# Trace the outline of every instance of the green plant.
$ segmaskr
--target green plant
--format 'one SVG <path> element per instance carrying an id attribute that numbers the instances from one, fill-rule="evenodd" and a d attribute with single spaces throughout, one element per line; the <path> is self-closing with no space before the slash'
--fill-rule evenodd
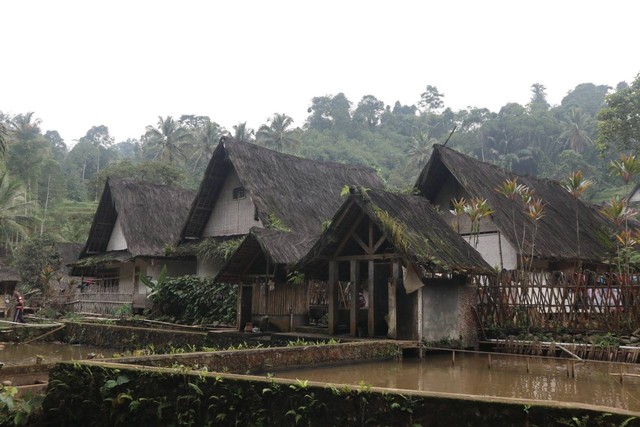
<path id="1" fill-rule="evenodd" d="M 282 220 L 274 213 L 269 213 L 268 216 L 269 228 L 281 231 L 290 232 L 291 228 L 286 226 Z"/>
<path id="2" fill-rule="evenodd" d="M 5 425 L 22 426 L 27 425 L 30 419 L 35 415 L 37 416 L 41 410 L 43 396 L 31 396 L 30 394 L 23 398 L 17 396 L 18 390 L 16 387 L 0 385 L 0 425 Z"/>

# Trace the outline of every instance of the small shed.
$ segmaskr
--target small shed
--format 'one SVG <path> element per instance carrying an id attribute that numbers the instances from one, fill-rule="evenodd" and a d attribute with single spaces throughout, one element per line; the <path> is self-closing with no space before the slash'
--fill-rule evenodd
<path id="1" fill-rule="evenodd" d="M 308 295 L 307 284 L 294 275 L 289 275 L 287 267 L 301 259 L 318 238 L 299 233 L 253 227 L 216 276 L 215 282 L 239 283 L 238 316 L 237 326 L 241 329 L 249 322 L 256 323 L 268 316 L 271 326 L 284 331 L 290 331 L 295 327 L 306 323 L 308 312 Z"/>
<path id="2" fill-rule="evenodd" d="M 382 191 L 351 188 L 352 193 L 335 215 L 330 225 L 306 256 L 294 268 L 302 269 L 310 280 L 327 280 L 328 326 L 330 335 L 338 333 L 345 326 L 350 335 L 385 336 L 395 339 L 421 340 L 458 339 L 461 335 L 465 342 L 474 342 L 476 328 L 471 312 L 475 299 L 475 289 L 470 280 L 471 275 L 492 273 L 492 269 L 474 249 L 446 223 L 425 198 Z"/>
<path id="3" fill-rule="evenodd" d="M 10 309 L 12 295 L 17 285 L 20 281 L 20 275 L 17 269 L 8 266 L 0 265 L 0 291 L 2 292 L 2 296 L 0 299 L 0 316 L 7 317 L 9 313 L 9 307 Z"/>

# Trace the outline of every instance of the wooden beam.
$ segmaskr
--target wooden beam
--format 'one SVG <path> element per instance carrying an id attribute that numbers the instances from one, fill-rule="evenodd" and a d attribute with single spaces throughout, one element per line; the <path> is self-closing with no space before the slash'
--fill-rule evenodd
<path id="1" fill-rule="evenodd" d="M 375 292 L 374 294 L 375 283 L 374 270 L 375 272 L 374 264 L 374 260 L 369 260 L 368 263 L 368 337 L 375 337 Z"/>
<path id="2" fill-rule="evenodd" d="M 335 335 L 337 331 L 338 313 L 338 294 L 337 290 L 338 284 L 338 262 L 333 260 L 329 262 L 328 300 L 328 331 L 330 335 Z"/>
<path id="3" fill-rule="evenodd" d="M 368 253 L 373 253 L 374 242 L 373 241 L 374 224 L 372 220 L 369 217 L 369 226 L 368 228 L 369 236 L 368 240 L 369 246 L 368 250 L 369 249 Z"/>
<path id="4" fill-rule="evenodd" d="M 350 317 L 350 336 L 355 337 L 357 333 L 357 314 L 359 309 L 358 292 L 358 286 L 360 281 L 359 274 L 359 262 L 352 260 L 350 263 L 350 283 L 351 281 L 350 290 L 351 294 Z"/>
<path id="5" fill-rule="evenodd" d="M 400 261 L 394 261 L 392 264 L 392 272 L 391 277 L 388 283 L 388 338 L 397 339 L 397 288 L 401 271 Z"/>
<path id="6" fill-rule="evenodd" d="M 347 261 L 356 260 L 361 261 L 376 260 L 399 259 L 400 255 L 392 253 L 387 253 L 383 254 L 376 254 L 354 255 L 342 256 L 331 258 L 332 260 L 343 261 Z"/>
<path id="7" fill-rule="evenodd" d="M 386 237 L 383 235 L 382 235 L 375 244 L 371 253 L 373 253 L 372 254 L 376 252 L 384 241 L 386 241 Z"/>
<path id="8" fill-rule="evenodd" d="M 341 242 L 336 250 L 333 255 L 336 256 L 340 253 L 348 241 L 350 239 L 351 235 L 358 226 L 362 220 L 365 216 L 365 215 L 361 213 L 357 220 L 355 221 L 349 229 L 342 242 Z"/>
<path id="9" fill-rule="evenodd" d="M 372 253 L 369 248 L 354 231 L 351 235 L 351 236 L 361 247 L 364 250 L 365 254 L 369 254 Z"/>

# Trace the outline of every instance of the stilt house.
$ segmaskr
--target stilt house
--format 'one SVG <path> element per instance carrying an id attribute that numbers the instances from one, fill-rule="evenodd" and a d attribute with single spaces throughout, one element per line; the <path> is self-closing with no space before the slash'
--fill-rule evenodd
<path id="1" fill-rule="evenodd" d="M 330 225 L 306 256 L 295 267 L 303 271 L 311 283 L 321 281 L 327 282 L 328 326 L 330 334 L 347 332 L 354 336 L 385 336 L 396 339 L 419 340 L 461 339 L 465 343 L 474 342 L 476 327 L 471 311 L 476 297 L 476 288 L 471 283 L 471 276 L 491 273 L 492 269 L 474 249 L 444 221 L 425 198 L 373 190 L 352 189 L 352 193 L 333 217 Z"/>
<path id="2" fill-rule="evenodd" d="M 288 329 L 292 318 L 297 322 L 307 314 L 307 305 L 303 299 L 306 292 L 304 284 L 294 287 L 283 275 L 282 265 L 294 261 L 308 248 L 310 240 L 321 233 L 323 224 L 331 219 L 343 200 L 340 194 L 346 185 L 356 185 L 376 189 L 384 186 L 372 168 L 358 166 L 315 161 L 281 153 L 253 144 L 223 137 L 213 154 L 182 231 L 181 247 L 196 247 L 248 236 L 231 258 L 222 272 L 223 262 L 197 257 L 197 270 L 199 276 L 218 276 L 219 280 L 242 283 L 240 300 L 242 304 L 238 326 L 242 328 L 249 318 L 256 319 L 270 315 L 270 322 L 281 329 Z"/>
<path id="3" fill-rule="evenodd" d="M 112 311 L 123 305 L 133 305 L 133 309 L 145 307 L 147 289 L 138 279 L 141 274 L 155 280 L 165 265 L 169 276 L 195 274 L 196 268 L 195 261 L 176 257 L 172 252 L 179 239 L 181 229 L 194 197 L 194 191 L 137 181 L 107 179 L 85 246 L 73 268 L 74 275 L 83 277 L 82 291 L 76 300 L 78 311 L 105 312 Z"/>

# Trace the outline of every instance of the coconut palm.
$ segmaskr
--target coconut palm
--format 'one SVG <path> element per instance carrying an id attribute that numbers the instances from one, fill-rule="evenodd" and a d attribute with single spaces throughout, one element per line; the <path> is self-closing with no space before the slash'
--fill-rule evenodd
<path id="1" fill-rule="evenodd" d="M 155 152 L 154 159 L 166 160 L 170 163 L 173 163 L 175 157 L 185 157 L 183 152 L 181 146 L 190 140 L 192 136 L 190 132 L 170 116 L 168 116 L 164 119 L 159 115 L 158 120 L 157 128 L 150 126 L 146 126 L 146 132 L 143 138 Z"/>
<path id="2" fill-rule="evenodd" d="M 192 140 L 188 144 L 191 156 L 191 161 L 193 161 L 193 171 L 197 170 L 203 160 L 207 161 L 211 156 L 221 136 L 221 128 L 217 123 L 208 121 L 194 132 Z"/>
<path id="3" fill-rule="evenodd" d="M 40 133 L 40 128 L 41 120 L 34 117 L 35 113 L 33 112 L 29 112 L 24 114 L 18 114 L 9 122 L 12 134 L 17 141 L 26 141 L 31 139 Z"/>
<path id="4" fill-rule="evenodd" d="M 295 148 L 299 145 L 299 141 L 296 130 L 292 129 L 293 119 L 285 114 L 275 113 L 274 116 L 268 119 L 269 124 L 262 125 L 259 129 L 256 135 L 257 141 L 267 147 L 275 149 L 277 151 L 291 150 Z"/>
<path id="5" fill-rule="evenodd" d="M 431 156 L 433 145 L 437 143 L 437 139 L 430 137 L 429 132 L 421 131 L 412 137 L 410 146 L 406 150 L 405 154 L 409 156 L 413 164 L 419 167 L 424 166 Z"/>
<path id="6" fill-rule="evenodd" d="M 0 123 L 0 156 L 3 156 L 6 150 L 7 140 L 7 131 L 5 125 L 2 123 Z"/>
<path id="7" fill-rule="evenodd" d="M 12 179 L 6 170 L 0 170 L 0 232 L 4 235 L 12 235 L 19 234 L 26 235 L 28 231 L 24 224 L 25 219 L 23 210 L 27 203 L 24 198 L 24 192 L 20 183 Z"/>
<path id="8" fill-rule="evenodd" d="M 578 153 L 583 153 L 587 147 L 593 145 L 593 141 L 591 138 L 587 129 L 589 125 L 590 119 L 589 115 L 580 109 L 575 107 L 568 111 L 563 122 L 563 126 L 564 128 L 560 136 L 560 141 L 564 143 L 566 148 L 573 150 Z"/>
<path id="9" fill-rule="evenodd" d="M 233 135 L 234 139 L 247 142 L 251 142 L 254 138 L 255 133 L 253 129 L 247 127 L 247 122 L 241 122 L 233 126 L 234 131 Z"/>

